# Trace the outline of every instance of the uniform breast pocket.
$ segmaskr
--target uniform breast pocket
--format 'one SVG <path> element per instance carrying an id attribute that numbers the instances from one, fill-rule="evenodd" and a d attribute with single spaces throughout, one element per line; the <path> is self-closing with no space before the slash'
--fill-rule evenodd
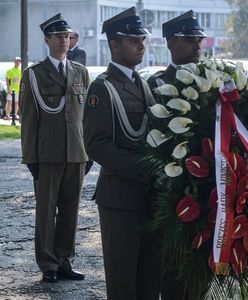
<path id="1" fill-rule="evenodd" d="M 132 113 L 139 113 L 144 114 L 145 112 L 145 107 L 143 102 L 139 101 L 134 101 L 132 104 L 132 102 L 125 105 L 124 103 L 124 108 L 127 114 Z"/>
<path id="2" fill-rule="evenodd" d="M 128 119 L 131 126 L 134 130 L 139 130 L 143 120 L 145 113 L 145 109 L 143 103 L 141 102 L 136 101 L 134 104 L 130 103 L 130 104 L 125 106 L 125 111 Z"/>
<path id="3" fill-rule="evenodd" d="M 42 97 L 46 104 L 50 107 L 57 107 L 60 101 L 62 96 L 63 96 L 64 92 L 62 88 L 55 86 L 53 87 L 47 87 L 41 88 L 41 93 Z"/>
<path id="4" fill-rule="evenodd" d="M 77 97 L 80 104 L 83 104 L 86 96 L 86 88 L 82 85 L 78 86 L 73 86 L 72 89 L 73 95 L 75 95 Z"/>

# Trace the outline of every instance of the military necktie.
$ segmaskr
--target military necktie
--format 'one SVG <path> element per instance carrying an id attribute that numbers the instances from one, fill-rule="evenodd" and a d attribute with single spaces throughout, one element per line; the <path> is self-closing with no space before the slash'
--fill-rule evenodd
<path id="1" fill-rule="evenodd" d="M 73 50 L 68 50 L 67 54 L 67 58 L 70 59 L 72 51 Z"/>
<path id="2" fill-rule="evenodd" d="M 137 71 L 133 71 L 133 73 L 132 77 L 134 78 L 134 82 L 138 89 L 141 89 L 141 81 L 140 76 Z"/>
<path id="3" fill-rule="evenodd" d="M 60 61 L 59 66 L 58 64 L 59 73 L 65 82 L 66 84 L 66 76 L 65 75 L 63 63 Z"/>

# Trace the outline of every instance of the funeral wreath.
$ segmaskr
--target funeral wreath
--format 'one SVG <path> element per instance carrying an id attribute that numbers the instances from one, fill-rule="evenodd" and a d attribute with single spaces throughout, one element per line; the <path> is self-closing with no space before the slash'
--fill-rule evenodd
<path id="1" fill-rule="evenodd" d="M 178 281 L 185 280 L 191 299 L 227 299 L 232 296 L 233 291 L 238 289 L 241 297 L 245 297 L 248 281 L 248 158 L 248 90 L 247 77 L 241 63 L 233 64 L 204 58 L 201 62 L 178 66 L 175 79 L 172 84 L 165 84 L 155 89 L 157 103 L 150 108 L 151 126 L 146 141 L 144 158 L 153 175 L 154 183 L 154 217 L 151 226 L 152 230 L 158 230 L 161 235 L 162 262 L 165 268 L 175 270 L 178 275 Z"/>

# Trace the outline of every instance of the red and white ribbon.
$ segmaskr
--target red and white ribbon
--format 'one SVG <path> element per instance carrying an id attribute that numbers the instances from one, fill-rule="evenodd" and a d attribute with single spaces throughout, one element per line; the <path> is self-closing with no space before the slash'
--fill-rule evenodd
<path id="1" fill-rule="evenodd" d="M 237 178 L 231 166 L 228 161 L 230 150 L 231 135 L 233 130 L 237 131 L 240 138 L 248 152 L 248 132 L 238 118 L 234 113 L 231 103 L 237 101 L 239 97 L 234 81 L 231 81 L 220 88 L 220 97 L 216 104 L 215 140 L 215 147 L 216 181 L 218 198 L 218 202 L 214 238 L 213 248 L 214 262 L 230 263 L 230 258 L 233 228 L 234 210 L 234 199 L 236 190 Z"/>

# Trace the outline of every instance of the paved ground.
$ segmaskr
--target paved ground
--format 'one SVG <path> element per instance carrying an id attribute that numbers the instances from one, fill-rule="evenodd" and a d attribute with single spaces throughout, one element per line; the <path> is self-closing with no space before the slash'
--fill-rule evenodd
<path id="1" fill-rule="evenodd" d="M 35 262 L 34 255 L 34 223 L 35 203 L 31 176 L 24 165 L 21 165 L 21 161 L 20 140 L 8 142 L 0 142 L 0 300 L 10 300 L 14 299 L 23 300 L 38 300 L 42 299 L 63 300 L 106 300 L 102 255 L 100 237 L 99 222 L 95 205 L 93 201 L 90 201 L 94 188 L 99 169 L 97 165 L 95 165 L 85 180 L 80 206 L 79 217 L 79 223 L 77 233 L 76 246 L 77 254 L 75 262 L 75 267 L 85 273 L 86 279 L 81 282 L 60 281 L 54 284 L 43 283 L 40 281 L 41 275 Z"/>

